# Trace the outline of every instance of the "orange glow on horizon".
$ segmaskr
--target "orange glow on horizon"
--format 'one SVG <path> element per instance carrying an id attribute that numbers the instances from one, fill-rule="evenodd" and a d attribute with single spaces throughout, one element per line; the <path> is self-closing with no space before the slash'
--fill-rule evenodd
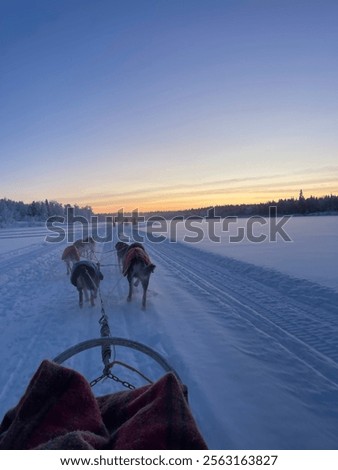
<path id="1" fill-rule="evenodd" d="M 126 198 L 125 204 L 115 204 L 109 201 L 99 201 L 85 202 L 90 205 L 96 214 L 103 213 L 116 213 L 122 209 L 127 213 L 137 210 L 140 212 L 174 211 L 194 209 L 227 205 L 254 204 L 265 203 L 271 201 L 277 201 L 280 199 L 289 199 L 293 198 L 298 199 L 300 190 L 302 189 L 305 198 L 312 196 L 315 197 L 322 197 L 331 194 L 338 194 L 338 188 L 335 190 L 328 189 L 327 191 L 318 189 L 310 191 L 307 190 L 304 184 L 304 188 L 285 189 L 274 192 L 256 191 L 254 194 L 249 191 L 242 194 L 230 195 L 226 196 L 223 194 L 218 197 L 214 193 L 209 197 L 194 195 L 179 198 L 171 197 L 160 199 L 155 197 L 153 202 L 138 200 L 139 204 L 132 203 Z"/>

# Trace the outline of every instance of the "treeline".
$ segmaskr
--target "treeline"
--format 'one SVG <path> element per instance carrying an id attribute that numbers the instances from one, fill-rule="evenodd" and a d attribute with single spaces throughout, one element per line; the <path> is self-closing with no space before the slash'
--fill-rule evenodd
<path id="1" fill-rule="evenodd" d="M 277 201 L 271 201 L 264 203 L 246 205 L 228 206 L 218 206 L 215 210 L 216 214 L 222 217 L 233 215 L 242 216 L 250 216 L 254 215 L 265 216 L 269 216 L 269 208 L 273 206 L 277 207 L 277 215 L 306 215 L 324 213 L 338 213 L 338 196 L 332 195 L 328 195 L 321 197 L 317 197 L 311 196 L 307 198 L 304 197 L 302 191 L 301 191 L 298 199 L 294 198 L 286 199 L 280 199 Z"/>
<path id="2" fill-rule="evenodd" d="M 236 216 L 240 217 L 261 216 L 269 216 L 269 210 L 271 206 L 277 207 L 277 215 L 291 215 L 330 214 L 338 214 L 338 196 L 334 195 L 328 195 L 321 197 L 316 197 L 312 196 L 305 198 L 301 190 L 298 198 L 280 199 L 277 201 L 272 200 L 264 203 L 231 205 L 218 205 L 212 208 L 205 207 L 178 211 L 162 211 L 139 214 L 148 218 L 151 216 L 159 216 L 171 219 L 176 216 L 187 217 L 196 217 L 217 216 L 221 217 Z M 94 214 L 90 206 L 82 207 L 68 204 L 64 205 L 56 201 L 34 201 L 28 204 L 21 201 L 18 202 L 4 198 L 0 200 L 0 227 L 12 225 L 19 222 L 34 223 L 45 222 L 50 216 L 62 216 L 66 217 L 67 208 L 74 207 L 74 215 L 81 215 L 88 219 Z M 101 214 L 101 219 L 104 215 L 105 214 Z"/>
<path id="3" fill-rule="evenodd" d="M 280 199 L 277 201 L 272 200 L 264 203 L 231 205 L 218 205 L 213 208 L 203 207 L 204 208 L 191 209 L 180 211 L 168 211 L 147 213 L 146 216 L 161 216 L 170 219 L 176 216 L 191 217 L 204 217 L 213 215 L 222 217 L 235 216 L 243 217 L 258 216 L 269 216 L 269 208 L 273 206 L 277 207 L 277 215 L 293 215 L 328 214 L 338 214 L 338 196 L 334 195 L 328 195 L 321 197 L 316 197 L 312 196 L 305 198 L 301 190 L 298 198 Z"/>
<path id="4" fill-rule="evenodd" d="M 58 216 L 66 216 L 66 211 L 68 207 L 74 207 L 74 213 L 77 215 L 81 215 L 87 218 L 94 214 L 90 206 L 80 207 L 76 205 L 72 206 L 68 204 L 64 205 L 56 201 L 34 201 L 30 203 L 19 202 L 4 198 L 5 199 L 0 199 L 0 227 L 4 227 L 10 225 L 20 222 L 32 223 L 45 222 L 50 217 L 55 215 Z"/>

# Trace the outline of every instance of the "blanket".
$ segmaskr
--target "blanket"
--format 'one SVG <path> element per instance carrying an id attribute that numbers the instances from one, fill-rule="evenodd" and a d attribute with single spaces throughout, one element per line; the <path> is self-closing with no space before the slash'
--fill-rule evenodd
<path id="1" fill-rule="evenodd" d="M 123 391 L 99 397 L 95 397 L 87 380 L 78 372 L 45 359 L 41 364 L 31 380 L 26 391 L 15 408 L 7 412 L 0 426 L 0 449 L 67 449 L 77 450 L 94 449 L 105 450 L 114 449 L 119 450 L 198 449 L 208 449 L 199 431 L 183 393 L 183 387 L 172 373 L 168 373 L 156 382 L 134 390 Z"/>
<path id="2" fill-rule="evenodd" d="M 71 273 L 70 282 L 76 287 L 77 287 L 77 283 L 78 277 L 84 272 L 84 268 L 87 271 L 91 279 L 93 279 L 96 284 L 97 284 L 98 279 L 103 280 L 103 276 L 99 268 L 98 264 L 93 262 L 94 261 L 86 260 L 83 260 L 76 262 L 73 266 Z"/>
<path id="3" fill-rule="evenodd" d="M 150 266 L 152 264 L 150 259 L 148 255 L 144 250 L 143 248 L 139 247 L 131 247 L 127 251 L 123 261 L 123 275 L 126 276 L 128 272 L 128 270 L 133 260 L 140 260 L 144 262 L 146 266 Z"/>

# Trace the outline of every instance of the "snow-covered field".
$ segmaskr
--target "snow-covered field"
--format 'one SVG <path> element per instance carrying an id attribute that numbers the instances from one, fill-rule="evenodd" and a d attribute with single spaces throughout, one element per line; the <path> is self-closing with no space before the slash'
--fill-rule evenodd
<path id="1" fill-rule="evenodd" d="M 287 243 L 278 238 L 277 242 L 252 243 L 245 239 L 240 243 L 229 243 L 229 233 L 236 233 L 236 225 L 231 225 L 232 232 L 221 234 L 221 244 L 206 239 L 198 243 L 183 243 L 184 229 L 177 227 L 177 237 L 181 242 L 146 243 L 147 250 L 157 267 L 150 281 L 147 311 L 141 310 L 139 289 L 131 303 L 126 303 L 127 281 L 121 277 L 113 250 L 116 239 L 97 245 L 97 253 L 105 277 L 101 284 L 102 296 L 112 335 L 139 341 L 155 349 L 171 363 L 188 387 L 191 409 L 210 449 L 338 449 L 338 281 L 337 277 L 338 253 L 338 217 L 293 218 L 286 226 L 293 243 Z M 46 229 L 41 228 L 9 229 L 0 231 L 0 318 L 1 324 L 0 391 L 1 415 L 17 403 L 33 373 L 44 358 L 52 358 L 75 343 L 100 336 L 100 302 L 93 309 L 87 305 L 80 311 L 75 289 L 70 283 L 60 257 L 66 243 L 45 243 Z M 66 363 L 91 379 L 101 375 L 102 365 L 99 348 L 75 356 Z M 138 353 L 116 348 L 117 358 L 134 362 L 147 375 L 155 379 L 160 373 L 159 367 Z M 107 393 L 119 389 L 111 380 L 96 385 L 96 394 Z M 139 381 L 122 370 L 119 375 L 137 385 Z M 237 227 L 247 222 L 242 219 Z"/>

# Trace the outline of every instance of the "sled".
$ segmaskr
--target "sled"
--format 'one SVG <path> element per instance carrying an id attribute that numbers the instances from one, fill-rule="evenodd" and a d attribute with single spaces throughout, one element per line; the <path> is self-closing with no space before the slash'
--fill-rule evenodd
<path id="1" fill-rule="evenodd" d="M 62 364 L 67 360 L 77 354 L 96 347 L 101 347 L 104 366 L 102 375 L 90 382 L 90 385 L 93 386 L 104 378 L 109 378 L 120 383 L 125 387 L 131 389 L 135 389 L 134 385 L 120 379 L 111 372 L 114 366 L 117 365 L 121 366 L 130 370 L 142 377 L 147 383 L 154 383 L 135 367 L 118 360 L 114 360 L 110 362 L 106 358 L 110 358 L 111 352 L 110 347 L 120 346 L 140 352 L 154 360 L 156 363 L 160 365 L 164 373 L 173 373 L 178 381 L 182 384 L 182 380 L 176 370 L 156 351 L 142 343 L 124 338 L 116 337 L 102 337 L 84 341 L 69 348 L 54 358 L 53 361 L 58 364 Z"/>
<path id="2" fill-rule="evenodd" d="M 185 387 L 177 373 L 161 355 L 144 344 L 118 337 L 102 337 L 81 342 L 64 351 L 52 360 L 44 360 L 35 373 L 18 405 L 6 414 L 0 426 L 0 450 L 16 449 L 83 450 L 171 450 L 206 450 L 207 446 L 199 430 L 189 407 Z M 148 356 L 161 366 L 164 372 L 162 377 L 153 382 L 135 368 L 119 361 L 107 361 L 109 348 L 119 346 L 132 349 Z M 101 347 L 104 366 L 102 375 L 90 383 L 78 372 L 73 369 L 62 366 L 63 362 L 77 354 L 96 347 Z M 117 363 L 137 373 L 149 383 L 143 386 L 136 387 L 118 378 L 110 371 Z M 92 392 L 92 387 L 104 378 L 110 378 L 124 386 L 127 390 L 96 397 Z"/>
<path id="3" fill-rule="evenodd" d="M 189 406 L 187 396 L 187 388 L 183 383 L 176 370 L 159 353 L 142 343 L 120 337 L 104 336 L 109 333 L 107 318 L 104 313 L 100 320 L 102 337 L 83 341 L 67 349 L 52 359 L 43 361 L 33 376 L 23 396 L 16 407 L 8 411 L 0 426 L 0 450 L 12 449 L 97 450 L 143 450 L 178 449 L 182 450 L 207 449 L 207 446 L 198 428 Z M 101 346 L 101 354 L 104 367 L 101 375 L 90 382 L 80 373 L 73 369 L 62 365 L 67 360 L 80 353 Z M 163 372 L 160 378 L 152 381 L 135 367 L 122 361 L 116 360 L 116 347 L 131 349 L 149 357 L 159 365 Z M 92 391 L 92 387 L 105 378 L 111 379 L 129 390 L 111 393 L 101 396 L 95 396 Z M 136 387 L 129 382 L 118 377 L 112 371 L 116 365 L 124 367 L 141 377 L 147 384 Z"/>
<path id="4" fill-rule="evenodd" d="M 89 383 L 81 374 L 74 370 L 63 366 L 53 361 L 44 360 L 33 376 L 23 396 L 15 407 L 7 412 L 0 426 L 0 450 L 26 450 L 30 449 L 41 450 L 152 450 L 168 449 L 177 450 L 208 449 L 198 429 L 187 402 L 182 385 L 163 358 L 137 343 L 131 342 L 130 346 L 150 355 L 169 371 L 154 383 L 128 390 L 99 396 L 95 396 Z M 82 350 L 108 343 L 105 339 L 87 341 L 69 349 L 54 359 L 60 362 Z M 111 338 L 111 342 L 117 345 L 125 344 L 125 340 L 118 338 Z"/>
<path id="5" fill-rule="evenodd" d="M 52 360 L 44 360 L 33 376 L 23 396 L 15 408 L 8 411 L 0 425 L 0 450 L 17 449 L 92 450 L 155 450 L 166 449 L 179 450 L 208 449 L 205 441 L 198 428 L 188 403 L 187 387 L 183 383 L 176 370 L 156 351 L 142 343 L 124 338 L 110 336 L 108 320 L 102 305 L 102 316 L 99 321 L 101 325 L 101 337 L 80 342 L 59 354 Z M 67 360 L 80 353 L 101 346 L 103 370 L 101 375 L 90 382 L 80 373 L 73 369 L 62 365 Z M 122 361 L 116 360 L 116 347 L 131 349 L 149 357 L 158 364 L 163 371 L 163 375 L 155 381 L 151 380 L 135 367 Z M 91 388 L 106 377 L 128 389 L 95 397 Z M 136 387 L 128 381 L 121 379 L 111 371 L 116 367 L 121 365 L 141 377 L 147 384 Z"/>

